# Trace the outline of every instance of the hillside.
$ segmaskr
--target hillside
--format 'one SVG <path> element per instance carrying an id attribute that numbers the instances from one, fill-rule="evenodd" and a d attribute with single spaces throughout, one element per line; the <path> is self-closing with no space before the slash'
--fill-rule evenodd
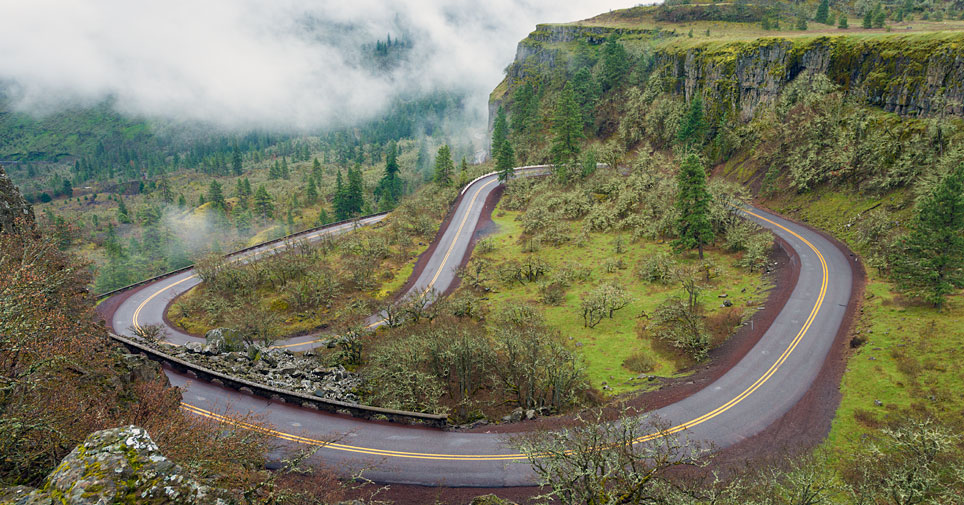
<path id="1" fill-rule="evenodd" d="M 846 351 L 849 360 L 842 380 L 840 404 L 828 438 L 817 453 L 845 467 L 858 437 L 876 437 L 903 419 L 935 419 L 957 431 L 964 401 L 960 385 L 960 350 L 964 342 L 959 279 L 951 282 L 940 297 L 927 295 L 916 281 L 909 244 L 918 234 L 924 209 L 964 162 L 964 74 L 960 7 L 953 2 L 928 4 L 884 2 L 880 8 L 870 4 L 870 28 L 862 28 L 865 11 L 852 2 L 829 2 L 833 26 L 812 19 L 819 3 L 749 3 L 673 2 L 669 5 L 636 7 L 573 23 L 540 26 L 521 42 L 505 79 L 489 96 L 492 126 L 504 115 L 511 150 L 492 150 L 497 161 L 507 151 L 520 163 L 555 163 L 560 183 L 580 177 L 573 168 L 601 161 L 635 167 L 666 157 L 678 166 L 689 152 L 706 161 L 713 178 L 744 184 L 757 203 L 827 231 L 857 252 L 868 270 L 864 301 Z M 847 28 L 840 27 L 839 18 L 848 17 Z M 956 230 L 946 240 L 960 240 Z M 959 275 L 959 263 L 948 275 Z"/>

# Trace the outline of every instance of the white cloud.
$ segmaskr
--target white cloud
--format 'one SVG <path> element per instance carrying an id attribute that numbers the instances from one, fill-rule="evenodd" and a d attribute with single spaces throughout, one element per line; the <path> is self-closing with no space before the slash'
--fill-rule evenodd
<path id="1" fill-rule="evenodd" d="M 371 117 L 392 97 L 409 91 L 439 88 L 468 90 L 474 106 L 481 110 L 489 91 L 498 83 L 507 64 L 511 62 L 517 42 L 539 23 L 578 20 L 615 8 L 631 6 L 626 1 L 534 0 L 147 0 L 10 0 L 0 2 L 0 18 L 5 22 L 0 34 L 0 74 L 17 108 L 44 113 L 68 105 L 97 103 L 110 96 L 122 112 L 178 120 L 199 120 L 230 128 L 313 128 Z M 386 76 L 375 76 L 357 65 L 360 45 L 400 34 L 404 28 L 415 42 L 411 61 Z"/>

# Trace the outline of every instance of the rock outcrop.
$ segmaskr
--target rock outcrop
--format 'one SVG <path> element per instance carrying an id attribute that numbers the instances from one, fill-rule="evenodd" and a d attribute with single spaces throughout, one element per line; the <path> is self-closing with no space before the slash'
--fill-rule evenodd
<path id="1" fill-rule="evenodd" d="M 9 178 L 0 164 L 0 233 L 7 233 L 11 232 L 15 229 L 16 223 L 21 222 L 29 226 L 34 223 L 34 216 L 32 208 L 29 203 L 25 200 L 18 189 Z"/>
<path id="2" fill-rule="evenodd" d="M 364 384 L 361 376 L 346 370 L 343 366 L 327 366 L 309 353 L 297 355 L 283 349 L 269 349 L 256 345 L 245 345 L 240 349 L 225 345 L 221 334 L 213 330 L 207 334 L 206 344 L 194 342 L 181 346 L 171 346 L 160 344 L 151 344 L 156 348 L 169 355 L 227 375 L 281 389 L 314 395 L 321 398 L 358 404 L 359 398 L 355 391 Z M 334 348 L 338 341 L 330 340 L 328 345 Z"/>
<path id="3" fill-rule="evenodd" d="M 887 111 L 909 117 L 964 116 L 964 34 L 956 32 L 926 34 L 894 34 L 871 37 L 857 37 L 849 34 L 808 38 L 768 37 L 728 42 L 683 43 L 663 42 L 652 55 L 651 72 L 661 73 L 669 90 L 690 99 L 697 94 L 702 95 L 704 104 L 712 104 L 719 110 L 709 111 L 709 115 L 728 113 L 745 121 L 751 119 L 761 106 L 774 102 L 786 86 L 799 76 L 824 74 L 849 96 Z M 594 46 L 616 34 L 623 40 L 646 39 L 654 42 L 678 36 L 675 32 L 594 26 L 566 25 L 539 25 L 536 30 L 519 44 L 515 60 L 507 70 L 507 77 L 490 96 L 490 115 L 506 104 L 515 87 L 526 79 L 543 80 L 553 78 L 552 70 L 571 56 L 571 42 L 583 40 Z"/>
<path id="4" fill-rule="evenodd" d="M 84 505 L 151 503 L 155 505 L 170 504 L 229 504 L 224 492 L 208 486 L 195 479 L 179 466 L 168 460 L 160 451 L 147 432 L 136 425 L 96 432 L 90 435 L 84 443 L 74 449 L 47 478 L 40 490 L 20 486 L 0 491 L 0 505 L 51 505 L 55 504 Z"/>

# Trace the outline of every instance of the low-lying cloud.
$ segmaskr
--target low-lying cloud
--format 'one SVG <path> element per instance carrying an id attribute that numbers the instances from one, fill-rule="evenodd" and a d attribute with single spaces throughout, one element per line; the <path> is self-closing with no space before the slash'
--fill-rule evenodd
<path id="1" fill-rule="evenodd" d="M 632 6 L 624 0 L 403 0 L 202 0 L 131 1 L 127 0 L 34 0 L 0 2 L 0 19 L 5 20 L 0 36 L 0 81 L 8 98 L 16 109 L 44 114 L 68 106 L 97 104 L 109 98 L 122 113 L 181 121 L 198 121 L 231 129 L 251 128 L 293 130 L 340 126 L 375 116 L 395 97 L 437 89 L 465 91 L 471 98 L 471 106 L 480 110 L 514 54 L 515 44 L 539 23 L 578 20 L 615 8 Z M 414 43 L 405 63 L 376 75 L 362 63 L 361 47 L 390 35 Z"/>

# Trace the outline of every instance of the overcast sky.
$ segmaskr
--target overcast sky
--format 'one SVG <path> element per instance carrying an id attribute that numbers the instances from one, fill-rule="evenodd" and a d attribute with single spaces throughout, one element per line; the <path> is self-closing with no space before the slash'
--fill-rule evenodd
<path id="1" fill-rule="evenodd" d="M 121 112 L 183 120 L 199 120 L 230 128 L 315 128 L 373 116 L 397 93 L 436 88 L 470 90 L 474 106 L 480 108 L 514 56 L 516 44 L 540 23 L 584 19 L 611 9 L 629 7 L 636 2 L 607 0 L 401 0 L 9 0 L 0 2 L 0 81 L 17 108 L 42 114 L 68 105 L 97 103 L 111 96 Z M 415 44 L 411 61 L 388 76 L 375 77 L 357 66 L 358 47 L 406 30 Z"/>

